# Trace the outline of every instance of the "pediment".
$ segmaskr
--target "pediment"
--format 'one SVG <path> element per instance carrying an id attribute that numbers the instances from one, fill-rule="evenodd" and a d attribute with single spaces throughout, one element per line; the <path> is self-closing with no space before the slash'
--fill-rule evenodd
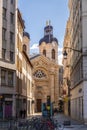
<path id="1" fill-rule="evenodd" d="M 35 58 L 32 60 L 31 61 L 34 67 L 36 66 L 37 67 L 42 66 L 46 67 L 44 66 L 49 66 L 49 64 L 51 64 L 50 60 L 44 56 L 40 55 L 42 56 L 39 56 Z"/>
<path id="2" fill-rule="evenodd" d="M 47 61 L 46 57 L 42 56 L 38 56 L 40 57 L 37 57 L 31 61 L 34 67 L 37 66 L 35 67 L 44 66 L 48 66 L 49 64 L 49 60 Z"/>

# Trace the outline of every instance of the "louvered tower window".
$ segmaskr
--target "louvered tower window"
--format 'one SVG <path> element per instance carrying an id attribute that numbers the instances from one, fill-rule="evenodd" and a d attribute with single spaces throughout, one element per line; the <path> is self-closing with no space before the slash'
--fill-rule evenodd
<path id="1" fill-rule="evenodd" d="M 52 59 L 55 59 L 55 51 L 56 50 L 52 49 Z"/>
<path id="2" fill-rule="evenodd" d="M 44 49 L 43 51 L 43 55 L 46 56 L 46 50 Z"/>

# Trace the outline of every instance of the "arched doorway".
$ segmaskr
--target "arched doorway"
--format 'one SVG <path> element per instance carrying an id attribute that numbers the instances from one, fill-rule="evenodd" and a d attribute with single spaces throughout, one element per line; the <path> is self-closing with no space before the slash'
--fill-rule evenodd
<path id="1" fill-rule="evenodd" d="M 41 99 L 37 99 L 36 101 L 37 103 L 36 107 L 37 105 L 37 112 L 41 112 L 42 100 Z"/>
<path id="2" fill-rule="evenodd" d="M 42 112 L 42 105 L 45 101 L 46 103 L 46 96 L 49 92 L 49 90 L 48 85 L 49 87 L 48 83 L 49 83 L 47 72 L 46 70 L 42 68 L 39 68 L 35 70 L 33 74 L 35 81 L 35 87 L 36 85 L 35 90 L 35 108 L 36 112 Z"/>
<path id="3" fill-rule="evenodd" d="M 37 90 L 36 103 L 37 112 L 41 112 L 42 110 L 41 111 L 42 105 L 42 97 L 43 93 L 39 90 L 40 91 Z M 43 88 L 39 86 L 38 86 L 37 88 Z"/>

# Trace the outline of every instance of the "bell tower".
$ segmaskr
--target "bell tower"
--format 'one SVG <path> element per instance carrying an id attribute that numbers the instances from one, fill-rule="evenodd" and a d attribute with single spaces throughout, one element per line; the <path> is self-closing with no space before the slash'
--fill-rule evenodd
<path id="1" fill-rule="evenodd" d="M 41 40 L 40 38 L 39 45 L 39 50 L 40 54 L 44 55 L 45 56 L 51 60 L 56 63 L 58 63 L 58 42 L 57 37 L 56 39 L 53 35 L 53 27 L 49 24 L 52 22 L 48 21 L 47 20 L 46 25 L 44 28 L 44 36 Z"/>

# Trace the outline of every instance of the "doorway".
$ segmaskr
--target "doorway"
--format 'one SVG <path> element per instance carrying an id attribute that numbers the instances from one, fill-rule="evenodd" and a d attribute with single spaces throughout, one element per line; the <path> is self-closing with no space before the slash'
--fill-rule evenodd
<path id="1" fill-rule="evenodd" d="M 42 100 L 41 99 L 37 99 L 37 112 L 41 112 L 41 108 Z"/>

